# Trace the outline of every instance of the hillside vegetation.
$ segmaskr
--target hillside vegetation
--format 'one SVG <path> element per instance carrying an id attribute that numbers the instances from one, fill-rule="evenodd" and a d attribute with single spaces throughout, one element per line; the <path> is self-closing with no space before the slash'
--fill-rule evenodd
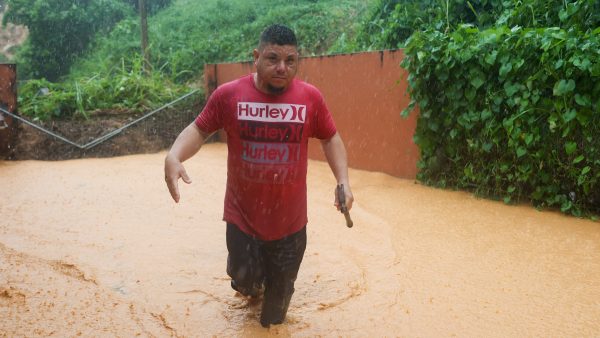
<path id="1" fill-rule="evenodd" d="M 127 108 L 140 111 L 170 100 L 184 93 L 200 79 L 205 63 L 249 60 L 263 28 L 272 23 L 285 23 L 297 31 L 302 55 L 326 54 L 338 40 L 354 34 L 371 1 L 341 0 L 276 0 L 267 2 L 256 0 L 161 0 L 165 7 L 155 9 L 156 13 L 148 18 L 151 64 L 151 76 L 142 76 L 141 69 L 139 17 L 127 5 L 138 1 L 102 0 L 90 0 L 75 6 L 80 1 L 70 0 L 74 3 L 70 8 L 66 1 L 60 4 L 43 0 L 9 0 L 8 21 L 33 25 L 32 37 L 21 50 L 16 60 L 19 64 L 20 79 L 31 78 L 20 89 L 20 112 L 38 119 L 61 118 L 77 115 L 87 117 L 89 111 Z M 52 36 L 43 44 L 34 45 L 45 33 Z M 98 10 L 105 1 L 113 5 Z M 94 39 L 89 38 L 95 32 Z"/>
<path id="2" fill-rule="evenodd" d="M 275 23 L 283 23 L 293 28 L 297 32 L 302 56 L 327 53 L 330 48 L 341 35 L 353 32 L 367 9 L 369 1 L 343 0 L 297 0 L 293 1 L 283 0 L 262 1 L 256 0 L 178 0 L 166 9 L 149 19 L 149 35 L 151 54 L 151 61 L 154 69 L 166 75 L 173 81 L 179 83 L 196 79 L 201 72 L 205 63 L 251 60 L 252 50 L 256 47 L 260 33 L 266 26 Z M 74 75 L 91 73 L 99 68 L 108 69 L 121 62 L 123 58 L 128 61 L 139 52 L 139 26 L 137 17 L 120 22 L 110 34 L 97 40 L 91 52 L 72 69 Z"/>

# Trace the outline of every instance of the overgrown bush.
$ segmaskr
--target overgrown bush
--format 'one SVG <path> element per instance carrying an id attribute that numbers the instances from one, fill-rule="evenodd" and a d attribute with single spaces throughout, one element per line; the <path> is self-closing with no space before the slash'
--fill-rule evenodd
<path id="1" fill-rule="evenodd" d="M 492 26 L 503 8 L 503 2 L 495 0 L 475 0 L 471 1 L 455 0 L 379 0 L 372 5 L 356 36 L 355 46 L 361 49 L 393 49 L 402 47 L 407 39 L 416 31 L 430 29 L 435 29 L 441 31 L 448 31 L 453 29 L 459 24 L 466 23 L 475 25 L 482 28 Z"/>
<path id="2" fill-rule="evenodd" d="M 562 211 L 576 215 L 600 213 L 600 76 L 600 28 L 584 33 L 574 27 L 566 30 L 555 27 L 526 29 L 501 27 L 482 31 L 468 26 L 461 26 L 457 31 L 447 34 L 433 30 L 415 33 L 409 40 L 403 65 L 408 70 L 413 104 L 418 103 L 420 113 L 415 139 L 421 151 L 419 179 L 433 185 L 472 190 L 482 195 L 503 198 L 505 202 L 531 200 L 539 207 L 559 207 Z"/>
<path id="3" fill-rule="evenodd" d="M 548 27 L 573 28 L 583 31 L 597 27 L 600 23 L 600 0 L 574 0 L 558 1 L 536 0 L 473 0 L 469 1 L 457 0 L 379 0 L 373 4 L 354 41 L 347 43 L 350 48 L 371 49 L 386 49 L 403 47 L 406 40 L 416 31 L 432 29 L 444 32 L 451 32 L 462 24 L 470 24 L 481 29 L 490 28 L 494 26 Z"/>
<path id="4" fill-rule="evenodd" d="M 371 10 L 370 15 L 357 36 L 356 45 L 372 49 L 407 47 L 403 65 L 409 72 L 411 106 L 402 113 L 407 114 L 418 104 L 420 111 L 415 140 L 421 151 L 419 179 L 427 184 L 470 190 L 484 196 L 502 199 L 506 202 L 528 200 L 541 207 L 558 207 L 563 211 L 576 215 L 600 213 L 600 144 L 595 135 L 599 133 L 600 59 L 597 28 L 600 24 L 600 0 L 577 0 L 555 1 L 535 0 L 469 1 L 447 0 L 379 0 Z"/>
<path id="5" fill-rule="evenodd" d="M 26 43 L 19 51 L 18 56 L 20 78 L 45 78 L 53 82 L 68 72 L 71 65 L 78 56 L 87 49 L 88 44 L 97 33 L 108 31 L 113 25 L 132 13 L 132 9 L 125 2 L 113 0 L 64 0 L 58 1 L 36 0 L 7 0 L 8 8 L 3 20 L 4 24 L 8 22 L 27 26 L 29 30 L 29 36 Z"/>
<path id="6" fill-rule="evenodd" d="M 147 76 L 143 75 L 141 57 L 128 61 L 123 60 L 120 66 L 103 73 L 97 73 L 60 83 L 52 83 L 44 79 L 28 81 L 19 88 L 19 112 L 34 119 L 45 120 L 56 118 L 82 117 L 87 118 L 96 111 L 115 111 L 124 110 L 129 113 L 144 112 L 180 97 L 190 91 L 187 87 L 174 84 L 157 72 Z"/>

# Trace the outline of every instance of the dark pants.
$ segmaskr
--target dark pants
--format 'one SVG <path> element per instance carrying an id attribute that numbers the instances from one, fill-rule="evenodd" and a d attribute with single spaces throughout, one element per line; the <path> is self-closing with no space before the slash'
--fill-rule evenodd
<path id="1" fill-rule="evenodd" d="M 274 241 L 262 241 L 252 237 L 238 229 L 236 225 L 227 223 L 226 238 L 228 251 L 227 272 L 232 279 L 231 284 L 232 288 L 247 296 L 257 296 L 264 283 L 264 296 L 261 315 L 261 325 L 267 327 L 271 324 L 281 324 L 285 318 L 294 289 L 294 285 L 306 246 L 306 227 L 296 233 Z"/>

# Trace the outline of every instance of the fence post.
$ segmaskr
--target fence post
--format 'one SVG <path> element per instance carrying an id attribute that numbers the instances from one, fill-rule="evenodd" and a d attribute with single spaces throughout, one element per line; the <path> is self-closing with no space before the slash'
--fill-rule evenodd
<path id="1" fill-rule="evenodd" d="M 0 108 L 8 111 L 15 114 L 17 107 L 16 64 L 0 64 Z M 11 116 L 4 114 L 0 110 L 0 159 L 10 158 L 14 150 L 15 142 L 17 138 L 17 128 L 16 121 Z"/>

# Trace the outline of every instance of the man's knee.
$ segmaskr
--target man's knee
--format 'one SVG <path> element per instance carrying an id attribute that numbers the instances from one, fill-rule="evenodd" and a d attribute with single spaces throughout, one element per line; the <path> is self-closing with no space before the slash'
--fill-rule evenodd
<path id="1" fill-rule="evenodd" d="M 250 263 L 238 265 L 232 264 L 228 259 L 227 271 L 228 275 L 232 278 L 231 287 L 242 294 L 248 296 L 257 296 L 263 284 L 264 276 L 262 269 L 259 264 Z"/>

